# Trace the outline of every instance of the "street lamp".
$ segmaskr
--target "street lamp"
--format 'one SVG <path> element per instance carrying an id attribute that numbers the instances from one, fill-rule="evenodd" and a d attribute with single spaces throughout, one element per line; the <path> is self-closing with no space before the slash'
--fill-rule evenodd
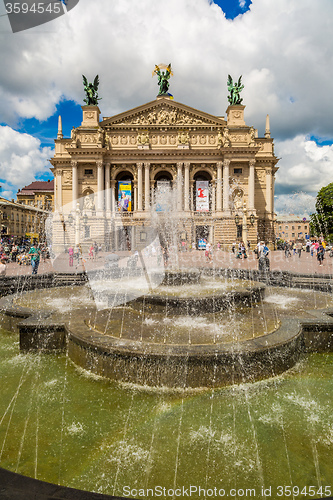
<path id="1" fill-rule="evenodd" d="M 238 226 L 240 221 L 240 218 L 238 214 L 236 214 L 235 217 L 235 222 L 236 226 Z"/>

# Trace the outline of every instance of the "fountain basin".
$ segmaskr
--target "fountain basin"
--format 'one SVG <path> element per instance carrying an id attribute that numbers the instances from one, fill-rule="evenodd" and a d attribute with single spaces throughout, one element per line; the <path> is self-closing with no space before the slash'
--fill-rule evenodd
<path id="1" fill-rule="evenodd" d="M 36 304 L 36 291 L 2 298 L 0 304 L 5 328 L 20 331 L 21 349 L 27 350 L 32 348 L 46 350 L 51 348 L 62 349 L 67 348 L 69 358 L 77 365 L 97 375 L 121 382 L 137 384 L 144 386 L 179 388 L 216 387 L 245 382 L 253 382 L 261 379 L 275 376 L 294 366 L 304 353 L 319 350 L 331 350 L 333 330 L 332 309 L 327 313 L 315 311 L 300 321 L 292 317 L 286 317 L 281 323 L 267 333 L 261 331 L 256 338 L 239 338 L 224 340 L 216 336 L 207 337 L 197 339 L 196 344 L 186 342 L 180 337 L 174 336 L 173 342 L 162 336 L 154 338 L 133 337 L 116 335 L 112 328 L 102 333 L 94 324 L 96 317 L 101 318 L 101 312 L 97 312 L 84 297 L 76 301 L 75 293 L 82 293 L 84 288 L 68 289 L 72 299 L 67 317 L 64 305 L 68 300 L 57 305 L 62 314 L 54 312 L 51 308 L 42 312 L 28 307 L 23 307 L 19 304 Z M 120 309 L 121 315 L 126 307 L 142 308 L 142 302 L 137 301 Z M 52 292 L 61 295 L 67 290 L 54 288 Z M 231 314 L 235 315 L 236 305 Z M 258 288 L 262 294 L 261 284 Z"/>

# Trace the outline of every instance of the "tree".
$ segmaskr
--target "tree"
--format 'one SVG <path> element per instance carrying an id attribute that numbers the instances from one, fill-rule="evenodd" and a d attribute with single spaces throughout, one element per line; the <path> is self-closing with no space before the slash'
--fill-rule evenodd
<path id="1" fill-rule="evenodd" d="M 315 204 L 316 212 L 310 216 L 310 224 L 311 234 L 312 234 L 318 237 L 322 236 L 329 241 L 333 242 L 333 183 L 330 183 L 328 186 L 321 188 L 317 195 Z"/>

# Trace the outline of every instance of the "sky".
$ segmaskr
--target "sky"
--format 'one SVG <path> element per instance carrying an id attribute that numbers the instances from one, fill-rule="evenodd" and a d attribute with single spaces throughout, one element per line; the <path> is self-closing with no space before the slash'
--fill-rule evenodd
<path id="1" fill-rule="evenodd" d="M 266 114 L 270 116 L 271 135 L 274 139 L 276 156 L 280 159 L 276 176 L 275 211 L 279 214 L 292 213 L 303 216 L 312 213 L 317 191 L 332 181 L 333 163 L 333 101 L 331 97 L 333 74 L 332 0 L 186 0 L 76 0 L 76 4 L 61 16 L 45 24 L 13 33 L 5 8 L 5 2 L 0 3 L 0 171 L 1 195 L 9 199 L 16 197 L 17 190 L 35 180 L 52 178 L 48 159 L 52 157 L 57 128 L 58 114 L 62 116 L 64 135 L 68 137 L 72 126 L 80 125 L 84 95 L 82 81 L 83 73 L 92 82 L 97 73 L 100 79 L 99 96 L 102 116 L 110 116 L 154 100 L 158 91 L 157 79 L 151 77 L 155 64 L 171 63 L 174 72 L 169 89 L 176 101 L 218 116 L 225 116 L 228 104 L 227 78 L 229 73 L 236 80 L 241 74 L 244 87 L 242 93 L 246 124 L 257 128 L 261 137 L 264 133 Z"/>

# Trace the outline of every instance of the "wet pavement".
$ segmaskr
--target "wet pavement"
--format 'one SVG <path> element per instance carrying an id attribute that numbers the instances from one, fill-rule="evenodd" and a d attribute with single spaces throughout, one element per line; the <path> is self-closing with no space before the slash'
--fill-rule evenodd
<path id="1" fill-rule="evenodd" d="M 179 253 L 178 256 L 170 254 L 170 259 L 168 265 L 171 268 L 179 267 L 192 268 L 207 268 L 240 269 L 253 270 L 258 269 L 258 260 L 253 252 L 250 252 L 247 259 L 237 259 L 234 253 L 217 250 L 212 253 L 212 262 L 207 262 L 204 251 L 197 251 L 183 252 Z M 286 258 L 283 251 L 273 251 L 269 253 L 270 267 L 271 271 L 289 271 L 295 273 L 314 275 L 333 275 L 333 258 L 330 258 L 327 253 L 322 266 L 320 266 L 315 256 L 303 251 L 300 258 L 296 255 Z M 43 274 L 56 272 L 63 273 L 77 273 L 85 270 L 89 271 L 95 269 L 103 269 L 105 265 L 105 259 L 109 254 L 105 252 L 100 252 L 95 260 L 89 260 L 88 255 L 84 255 L 78 264 L 74 260 L 74 265 L 70 268 L 67 254 L 60 255 L 52 262 L 48 260 L 41 262 L 38 270 L 38 274 Z M 31 274 L 32 270 L 30 265 L 20 265 L 16 263 L 8 263 L 6 270 L 6 275 L 10 276 L 27 275 Z M 125 258 L 131 254 L 128 252 L 118 252 L 120 257 Z M 119 266 L 126 265 L 126 263 L 122 264 L 120 259 Z"/>

